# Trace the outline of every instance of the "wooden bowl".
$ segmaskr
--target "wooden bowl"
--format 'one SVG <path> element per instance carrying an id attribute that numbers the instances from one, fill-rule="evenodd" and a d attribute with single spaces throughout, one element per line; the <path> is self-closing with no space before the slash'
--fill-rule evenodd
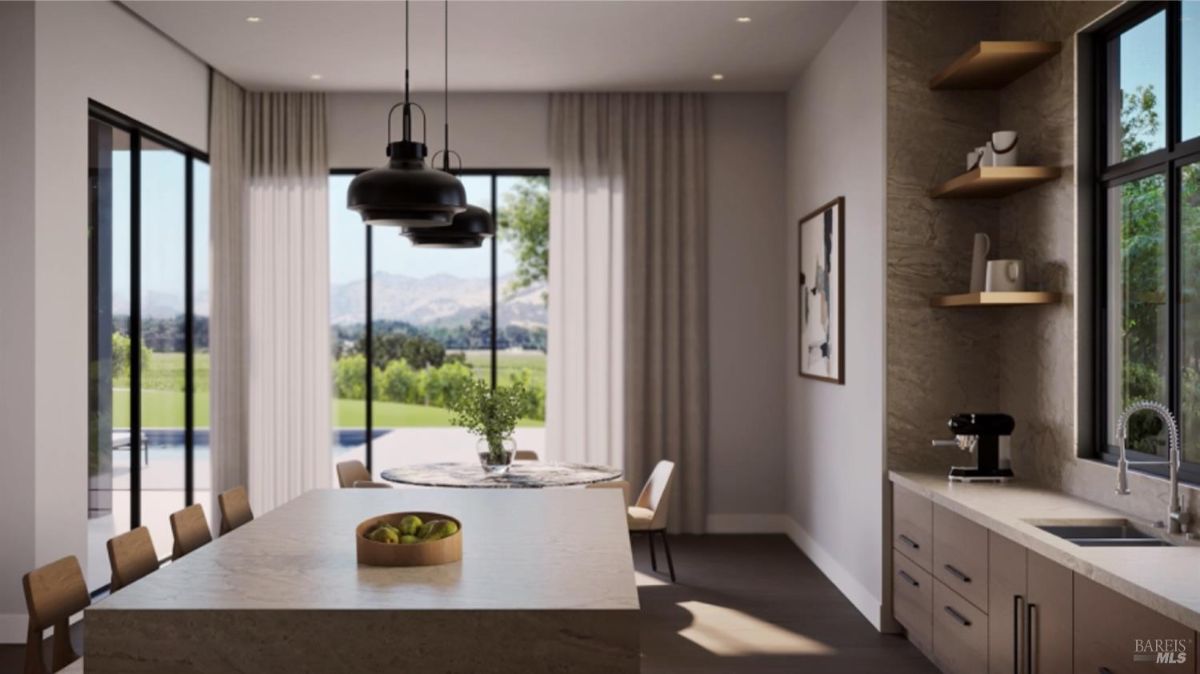
<path id="1" fill-rule="evenodd" d="M 417 512 L 399 512 L 372 517 L 359 524 L 356 529 L 357 559 L 359 564 L 378 566 L 421 566 L 436 565 L 462 560 L 462 523 L 455 518 L 441 513 Z M 451 520 L 458 525 L 458 531 L 451 536 L 437 540 L 413 544 L 393 544 L 376 542 L 367 538 L 367 534 L 378 524 L 388 523 L 398 527 L 401 519 L 408 515 L 416 515 L 424 522 L 439 519 Z"/>

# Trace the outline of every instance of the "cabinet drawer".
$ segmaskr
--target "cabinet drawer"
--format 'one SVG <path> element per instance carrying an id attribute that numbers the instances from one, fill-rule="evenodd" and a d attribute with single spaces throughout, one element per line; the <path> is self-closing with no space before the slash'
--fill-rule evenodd
<path id="1" fill-rule="evenodd" d="M 932 612 L 934 661 L 945 674 L 979 674 L 987 671 L 988 616 L 939 581 L 935 580 Z"/>
<path id="2" fill-rule="evenodd" d="M 933 545 L 932 502 L 928 499 L 893 483 L 893 547 L 915 562 L 926 571 L 932 571 L 933 555 Z"/>
<path id="3" fill-rule="evenodd" d="M 914 562 L 898 552 L 893 552 L 893 613 L 896 620 L 907 629 L 909 641 L 925 654 L 932 654 L 932 621 L 933 581 L 931 575 Z"/>
<path id="4" fill-rule="evenodd" d="M 933 529 L 934 549 L 932 573 L 936 578 L 971 602 L 979 610 L 986 611 L 988 595 L 988 531 L 983 527 L 941 506 L 935 505 L 933 509 Z"/>
<path id="5" fill-rule="evenodd" d="M 1196 656 L 1194 631 L 1076 573 L 1074 580 L 1074 671 L 1079 674 L 1094 674 L 1107 671 L 1113 674 L 1132 674 L 1144 672 L 1177 673 L 1194 672 Z M 1164 656 L 1164 660 L 1182 664 L 1157 664 L 1158 651 L 1178 651 L 1186 651 L 1186 657 L 1178 654 Z M 1161 640 L 1161 647 L 1138 651 L 1138 640 L 1152 640 Z M 1148 659 L 1135 661 L 1135 654 Z"/>

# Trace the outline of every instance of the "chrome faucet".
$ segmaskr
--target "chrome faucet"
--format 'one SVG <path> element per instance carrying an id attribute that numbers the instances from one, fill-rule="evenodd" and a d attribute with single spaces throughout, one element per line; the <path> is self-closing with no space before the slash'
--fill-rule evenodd
<path id="1" fill-rule="evenodd" d="M 1117 495 L 1126 495 L 1130 493 L 1128 486 L 1128 466 L 1133 465 L 1167 465 L 1169 469 L 1170 493 L 1168 507 L 1167 525 L 1170 533 L 1177 534 L 1185 532 L 1189 523 L 1189 516 L 1183 510 L 1178 484 L 1181 459 L 1181 452 L 1178 425 L 1172 412 L 1163 404 L 1151 401 L 1143 400 L 1131 403 L 1122 414 L 1118 422 L 1117 435 L 1119 446 Z M 1126 458 L 1126 449 L 1128 430 L 1128 421 L 1133 414 L 1140 411 L 1152 411 L 1164 421 L 1168 428 L 1168 460 L 1135 460 L 1131 461 Z"/>

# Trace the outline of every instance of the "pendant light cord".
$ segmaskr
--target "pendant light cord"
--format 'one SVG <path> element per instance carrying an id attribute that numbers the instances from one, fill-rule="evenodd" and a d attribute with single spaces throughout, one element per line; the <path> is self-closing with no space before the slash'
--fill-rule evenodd
<path id="1" fill-rule="evenodd" d="M 448 75 L 448 53 L 449 32 L 448 25 L 449 0 L 444 0 L 444 47 L 444 137 L 443 170 L 449 173 L 450 169 L 449 122 Z"/>
<path id="2" fill-rule="evenodd" d="M 411 118 L 410 97 L 409 44 L 410 25 L 409 4 L 409 0 L 405 0 L 405 97 L 403 111 L 403 138 L 406 142 L 411 141 L 412 122 Z"/>

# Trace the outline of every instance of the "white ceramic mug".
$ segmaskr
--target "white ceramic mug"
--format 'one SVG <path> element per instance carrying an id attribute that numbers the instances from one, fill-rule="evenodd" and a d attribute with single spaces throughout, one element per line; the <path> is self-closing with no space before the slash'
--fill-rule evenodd
<path id="1" fill-rule="evenodd" d="M 1018 133 L 1014 131 L 997 131 L 992 134 L 992 138 L 989 144 L 992 149 L 992 166 L 1018 166 Z"/>
<path id="2" fill-rule="evenodd" d="M 986 233 L 975 233 L 971 269 L 970 292 L 974 293 L 983 291 L 985 287 L 987 256 L 990 249 L 990 239 Z"/>
<path id="3" fill-rule="evenodd" d="M 1023 261 L 1013 259 L 989 260 L 986 266 L 986 273 L 985 292 L 1018 292 L 1024 290 L 1026 281 Z"/>

